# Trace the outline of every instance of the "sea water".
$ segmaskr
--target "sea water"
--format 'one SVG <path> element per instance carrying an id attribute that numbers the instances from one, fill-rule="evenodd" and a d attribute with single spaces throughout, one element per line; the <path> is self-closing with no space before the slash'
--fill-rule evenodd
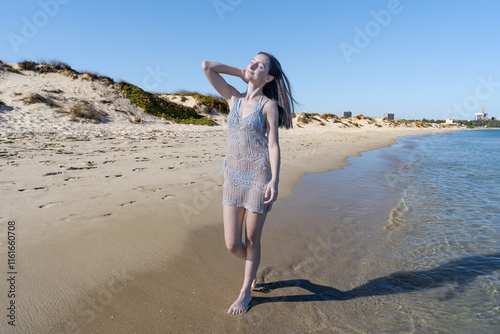
<path id="1" fill-rule="evenodd" d="M 290 250 L 289 270 L 266 267 L 267 281 L 277 281 L 282 286 L 296 285 L 293 296 L 280 297 L 279 291 L 271 291 L 269 301 L 281 303 L 287 312 L 300 313 L 304 319 L 288 329 L 296 332 L 373 333 L 500 333 L 500 158 L 500 130 L 467 130 L 448 133 L 400 138 L 394 146 L 363 153 L 360 157 L 351 157 L 344 168 L 323 173 L 306 174 L 297 185 L 292 196 L 283 200 L 271 226 L 265 228 L 276 246 L 271 252 Z M 293 234 L 284 234 L 293 228 Z"/>
<path id="2" fill-rule="evenodd" d="M 397 324 L 389 325 L 397 331 L 407 326 L 418 331 L 460 333 L 500 333 L 500 162 L 498 156 L 500 152 L 500 130 L 472 130 L 431 136 L 404 138 L 391 150 L 408 159 L 404 165 L 386 172 L 386 179 L 391 188 L 401 193 L 401 200 L 391 212 L 385 227 L 385 240 L 376 251 L 384 256 L 377 261 L 385 270 L 396 271 L 387 281 L 389 290 L 394 293 L 392 311 L 404 312 L 405 325 Z"/>

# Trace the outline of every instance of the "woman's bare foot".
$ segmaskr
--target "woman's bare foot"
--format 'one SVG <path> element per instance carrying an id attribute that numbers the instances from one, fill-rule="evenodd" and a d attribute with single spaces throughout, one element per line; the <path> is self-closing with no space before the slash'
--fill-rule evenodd
<path id="1" fill-rule="evenodd" d="M 236 315 L 240 314 L 244 312 L 248 306 L 251 300 L 251 293 L 249 292 L 241 292 L 237 300 L 232 304 L 227 313 L 230 314 Z"/>

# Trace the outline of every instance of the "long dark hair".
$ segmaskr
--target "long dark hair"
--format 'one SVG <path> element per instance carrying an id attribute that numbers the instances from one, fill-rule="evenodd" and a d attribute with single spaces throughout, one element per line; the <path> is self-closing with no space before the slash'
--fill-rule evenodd
<path id="1" fill-rule="evenodd" d="M 283 71 L 280 62 L 272 55 L 265 52 L 258 52 L 268 57 L 270 64 L 269 75 L 273 76 L 274 80 L 266 84 L 263 88 L 263 94 L 277 103 L 278 107 L 279 119 L 278 126 L 289 129 L 292 128 L 292 113 L 294 113 L 294 103 L 298 102 L 293 98 L 289 81 Z"/>

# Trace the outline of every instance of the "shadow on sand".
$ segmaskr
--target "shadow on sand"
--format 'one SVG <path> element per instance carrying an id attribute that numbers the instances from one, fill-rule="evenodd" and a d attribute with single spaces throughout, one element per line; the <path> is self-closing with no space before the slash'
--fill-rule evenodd
<path id="1" fill-rule="evenodd" d="M 280 288 L 293 287 L 300 287 L 310 292 L 310 294 L 296 295 L 289 295 L 274 297 L 253 297 L 250 307 L 269 302 L 307 302 L 311 301 L 346 300 L 362 297 L 407 293 L 422 290 L 426 290 L 450 285 L 451 289 L 440 299 L 444 301 L 451 299 L 461 292 L 479 276 L 490 274 L 500 268 L 500 253 L 472 256 L 449 262 L 433 269 L 418 271 L 409 271 L 397 272 L 387 276 L 374 279 L 360 286 L 347 291 L 343 291 L 330 287 L 312 283 L 308 280 L 302 279 L 287 280 L 261 284 L 263 290 L 272 291 Z"/>

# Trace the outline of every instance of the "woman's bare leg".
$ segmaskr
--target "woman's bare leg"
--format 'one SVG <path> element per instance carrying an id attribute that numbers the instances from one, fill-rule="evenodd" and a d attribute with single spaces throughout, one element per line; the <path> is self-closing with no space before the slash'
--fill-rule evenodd
<path id="1" fill-rule="evenodd" d="M 225 243 L 228 250 L 230 252 L 234 255 L 246 261 L 246 245 L 242 241 L 242 229 L 243 221 L 246 209 L 242 207 L 237 207 L 233 206 L 223 205 L 223 213 L 224 231 Z"/>
<path id="2" fill-rule="evenodd" d="M 228 311 L 228 314 L 239 314 L 245 311 L 251 300 L 251 294 L 252 284 L 255 280 L 257 271 L 260 263 L 261 253 L 261 237 L 264 224 L 267 214 L 267 206 L 266 204 L 263 214 L 259 214 L 248 211 L 247 214 L 245 227 L 246 237 L 246 250 L 245 273 L 243 285 L 238 298 L 231 306 Z"/>

